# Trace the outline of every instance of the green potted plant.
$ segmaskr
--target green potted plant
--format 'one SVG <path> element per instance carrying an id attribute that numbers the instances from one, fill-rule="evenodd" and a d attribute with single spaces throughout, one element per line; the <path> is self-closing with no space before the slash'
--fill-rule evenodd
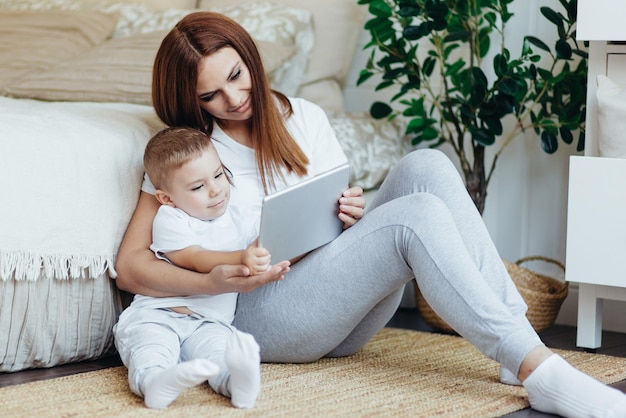
<path id="1" fill-rule="evenodd" d="M 358 0 L 359 4 L 367 5 L 372 16 L 364 26 L 372 38 L 365 47 L 373 50 L 365 68 L 361 71 L 357 84 L 361 84 L 377 74 L 382 78 L 375 89 L 396 89 L 389 103 L 375 102 L 369 111 L 377 119 L 403 116 L 407 121 L 406 132 L 414 145 L 424 143 L 432 147 L 449 144 L 458 158 L 468 191 L 479 211 L 483 212 L 489 183 L 499 157 L 506 147 L 529 128 L 535 131 L 545 153 L 555 153 L 560 140 L 570 145 L 578 132 L 577 150 L 584 149 L 584 133 L 587 68 L 587 54 L 575 40 L 576 0 L 559 0 L 563 12 L 542 6 L 541 12 L 556 28 L 557 41 L 551 46 L 534 36 L 525 36 L 519 57 L 513 57 L 505 45 L 505 27 L 513 15 L 507 8 L 514 0 Z M 492 159 L 486 162 L 485 147 L 496 146 Z"/>

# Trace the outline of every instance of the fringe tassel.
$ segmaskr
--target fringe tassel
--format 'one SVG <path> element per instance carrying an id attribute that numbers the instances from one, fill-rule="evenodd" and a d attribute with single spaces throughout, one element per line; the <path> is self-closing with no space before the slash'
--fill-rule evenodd
<path id="1" fill-rule="evenodd" d="M 116 256 L 93 256 L 46 254 L 39 254 L 17 251 L 0 251 L 0 279 L 4 281 L 11 280 L 24 280 L 35 281 L 41 278 L 51 279 L 53 278 L 62 280 L 95 278 L 107 273 L 112 279 L 117 276 L 114 266 Z"/>

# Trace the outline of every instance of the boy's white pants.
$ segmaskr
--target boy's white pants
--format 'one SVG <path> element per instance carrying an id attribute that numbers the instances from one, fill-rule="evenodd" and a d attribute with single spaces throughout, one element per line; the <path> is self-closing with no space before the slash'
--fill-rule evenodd
<path id="1" fill-rule="evenodd" d="M 143 397 L 142 383 L 149 374 L 174 366 L 178 363 L 199 358 L 206 358 L 218 365 L 220 369 L 218 374 L 210 378 L 208 382 L 212 389 L 221 394 L 230 397 L 229 383 L 230 375 L 224 361 L 224 354 L 229 337 L 236 331 L 231 325 L 195 315 L 193 316 L 182 314 L 165 309 L 129 308 L 123 311 L 113 329 L 116 347 L 122 360 L 128 371 L 129 386 L 134 393 Z"/>

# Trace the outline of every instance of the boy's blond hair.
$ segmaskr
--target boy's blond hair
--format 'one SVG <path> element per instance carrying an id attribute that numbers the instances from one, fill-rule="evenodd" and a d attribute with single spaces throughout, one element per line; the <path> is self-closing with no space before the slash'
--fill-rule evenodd
<path id="1" fill-rule="evenodd" d="M 156 189 L 165 190 L 169 186 L 168 182 L 171 178 L 172 172 L 190 161 L 200 157 L 206 151 L 214 148 L 210 137 L 202 131 L 196 129 L 183 127 L 169 127 L 160 131 L 152 137 L 146 146 L 143 159 L 145 171 Z"/>

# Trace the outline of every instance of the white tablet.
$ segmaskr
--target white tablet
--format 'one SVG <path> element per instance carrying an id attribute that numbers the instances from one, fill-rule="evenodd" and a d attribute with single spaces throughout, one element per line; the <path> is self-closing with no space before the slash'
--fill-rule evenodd
<path id="1" fill-rule="evenodd" d="M 338 201 L 344 191 L 348 188 L 349 180 L 349 165 L 345 164 L 291 186 L 273 194 L 266 196 L 263 201 L 259 235 L 259 245 L 265 248 L 270 252 L 273 264 L 284 260 L 288 260 L 310 251 L 335 239 L 343 231 L 343 224 L 338 217 Z"/>

